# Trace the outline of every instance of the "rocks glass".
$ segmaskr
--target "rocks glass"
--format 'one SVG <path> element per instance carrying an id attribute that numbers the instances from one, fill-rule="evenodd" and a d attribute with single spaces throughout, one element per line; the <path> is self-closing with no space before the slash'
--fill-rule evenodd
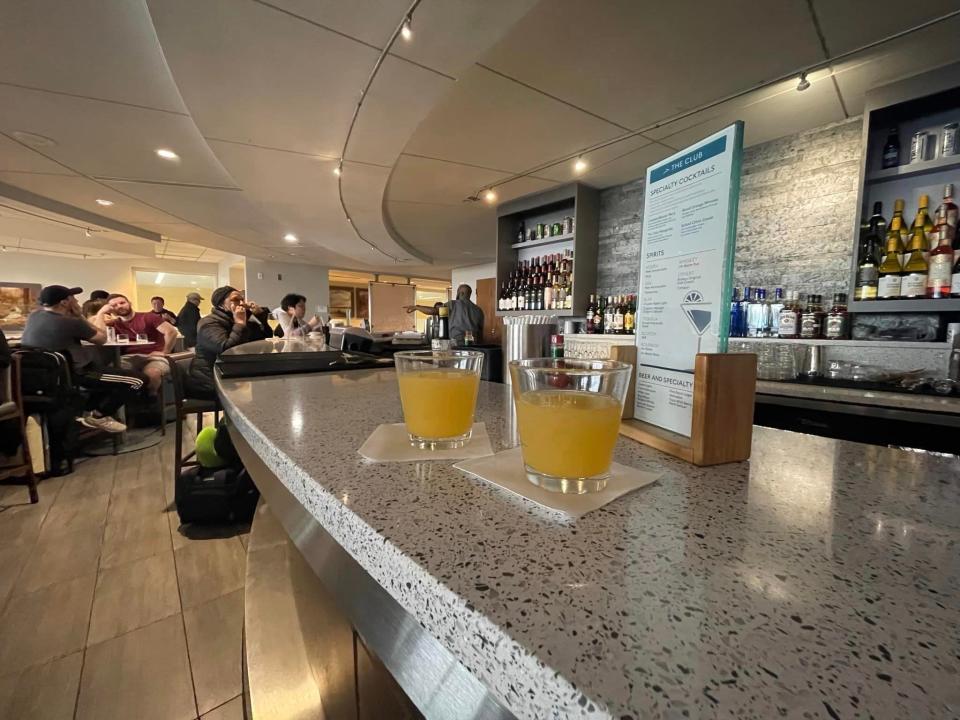
<path id="1" fill-rule="evenodd" d="M 612 361 L 539 358 L 511 361 L 510 368 L 518 428 L 527 477 L 534 484 L 552 491 L 577 494 L 600 491 L 606 486 L 632 367 L 628 364 Z"/>
<path id="2" fill-rule="evenodd" d="M 398 351 L 394 356 L 404 417 L 411 444 L 422 449 L 454 449 L 464 446 L 471 437 L 474 414 L 483 360 L 483 353 L 469 350 L 450 350 L 446 351 Z"/>

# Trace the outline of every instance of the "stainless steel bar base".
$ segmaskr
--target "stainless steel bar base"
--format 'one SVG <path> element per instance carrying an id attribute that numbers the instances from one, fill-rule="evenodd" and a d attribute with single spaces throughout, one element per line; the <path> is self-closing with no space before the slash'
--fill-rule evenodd
<path id="1" fill-rule="evenodd" d="M 269 605 L 265 616 L 257 614 L 257 593 L 278 593 L 296 570 L 297 561 L 284 543 L 276 544 L 277 531 L 260 533 L 258 525 L 270 521 L 260 515 L 267 510 L 259 508 L 249 545 L 247 589 L 248 603 L 245 621 L 248 673 L 253 720 L 313 717 L 352 717 L 342 694 L 346 630 L 335 623 L 332 616 L 339 613 L 348 618 L 363 645 L 373 651 L 408 698 L 425 717 L 446 720 L 504 720 L 515 717 L 435 638 L 427 632 L 336 542 L 263 463 L 235 427 L 230 427 L 232 439 L 244 464 L 269 507 L 269 511 L 327 592 L 310 595 L 327 595 L 336 605 L 335 612 L 324 610 L 325 599 L 294 592 L 294 602 Z M 282 648 L 287 657 L 276 661 L 276 667 L 260 667 L 256 657 L 267 645 Z M 295 686 L 301 694 L 285 699 L 277 688 Z M 328 635 L 337 640 L 316 646 L 317 638 Z M 265 633 L 268 622 L 277 625 L 270 638 Z M 311 714 L 318 700 L 324 714 Z M 355 653 L 359 663 L 366 657 L 359 648 Z M 306 635 L 287 642 L 288 633 Z M 364 676 L 358 675 L 358 696 Z M 378 688 L 369 689 L 375 697 Z"/>

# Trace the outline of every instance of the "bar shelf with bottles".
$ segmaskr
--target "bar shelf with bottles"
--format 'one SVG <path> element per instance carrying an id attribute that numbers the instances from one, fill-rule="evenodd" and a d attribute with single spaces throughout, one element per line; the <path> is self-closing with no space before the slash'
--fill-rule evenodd
<path id="1" fill-rule="evenodd" d="M 956 76 L 950 69 L 960 70 L 960 64 L 880 88 L 868 94 L 865 113 L 859 206 L 861 212 L 852 267 L 850 313 L 917 312 L 960 313 L 960 235 L 957 231 L 958 211 L 953 188 L 960 184 L 960 88 L 953 87 Z M 888 221 L 884 213 L 892 213 Z"/>
<path id="2" fill-rule="evenodd" d="M 729 338 L 817 341 L 848 341 L 851 336 L 851 322 L 846 293 L 834 293 L 831 303 L 825 304 L 822 295 L 813 293 L 805 296 L 794 290 L 786 292 L 780 286 L 774 289 L 772 297 L 768 297 L 765 287 L 744 287 L 742 295 L 738 287 L 734 289 L 730 309 Z"/>
<path id="3" fill-rule="evenodd" d="M 596 285 L 599 202 L 597 189 L 578 183 L 571 184 L 508 201 L 498 206 L 497 247 L 497 315 L 504 316 L 538 313 L 561 317 L 583 317 L 586 312 L 590 291 Z"/>

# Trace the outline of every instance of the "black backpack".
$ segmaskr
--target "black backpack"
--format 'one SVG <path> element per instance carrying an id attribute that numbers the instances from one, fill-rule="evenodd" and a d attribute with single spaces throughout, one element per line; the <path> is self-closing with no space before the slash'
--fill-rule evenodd
<path id="1" fill-rule="evenodd" d="M 191 466 L 182 471 L 175 484 L 175 503 L 181 523 L 240 523 L 252 520 L 260 494 L 245 469 L 230 467 L 214 469 Z"/>

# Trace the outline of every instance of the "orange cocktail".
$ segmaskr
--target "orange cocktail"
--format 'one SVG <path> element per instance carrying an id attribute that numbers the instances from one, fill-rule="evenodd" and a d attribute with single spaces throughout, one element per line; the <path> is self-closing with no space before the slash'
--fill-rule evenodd
<path id="1" fill-rule="evenodd" d="M 394 357 L 398 375 L 399 390 L 405 423 L 412 443 L 424 448 L 433 449 L 460 447 L 470 439 L 479 384 L 483 355 L 475 351 L 452 351 L 397 352 Z"/>

